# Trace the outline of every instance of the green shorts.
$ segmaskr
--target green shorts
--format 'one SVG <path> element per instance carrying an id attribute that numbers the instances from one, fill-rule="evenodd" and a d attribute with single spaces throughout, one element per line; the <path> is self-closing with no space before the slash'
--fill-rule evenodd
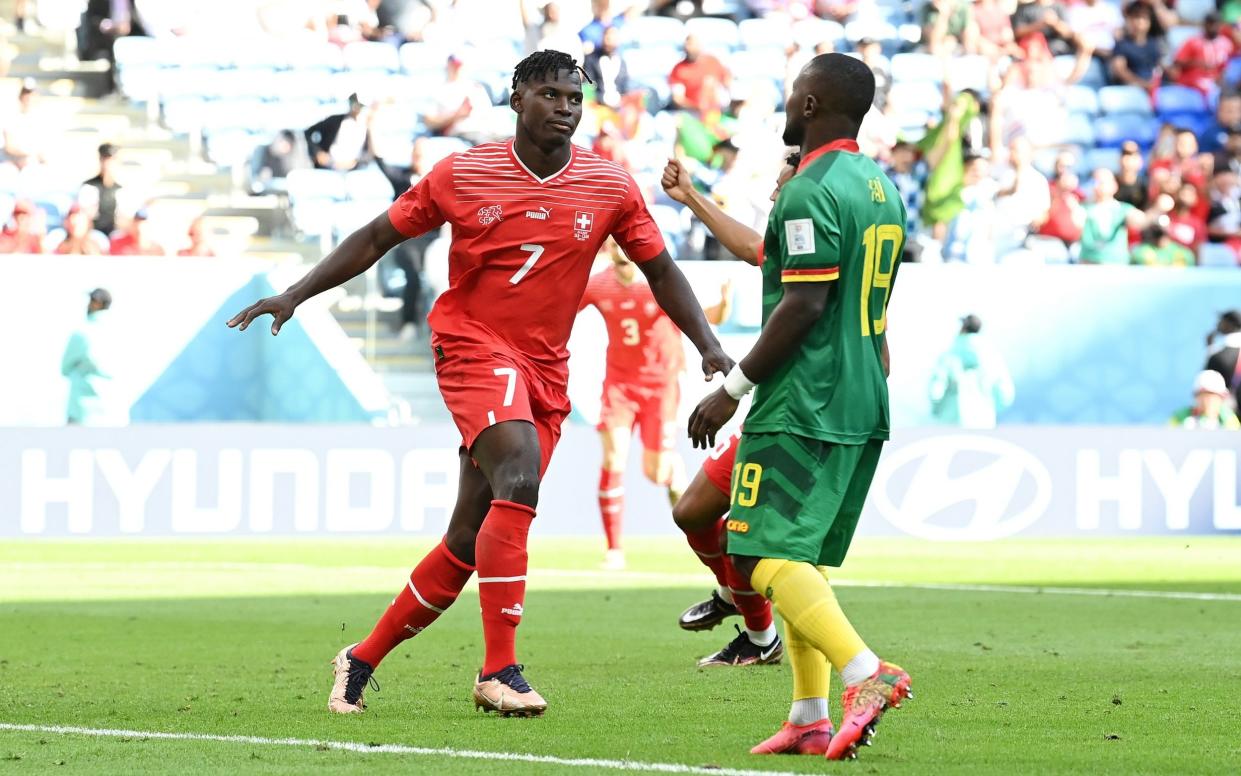
<path id="1" fill-rule="evenodd" d="M 787 433 L 742 433 L 732 477 L 727 552 L 735 555 L 803 561 L 817 565 L 838 566 L 844 562 L 882 451 L 883 440 L 872 440 L 860 445 L 842 445 Z"/>

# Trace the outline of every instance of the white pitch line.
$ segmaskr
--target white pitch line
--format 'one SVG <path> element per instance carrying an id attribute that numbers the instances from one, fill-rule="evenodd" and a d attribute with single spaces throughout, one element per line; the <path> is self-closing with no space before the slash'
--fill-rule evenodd
<path id="1" fill-rule="evenodd" d="M 683 764 L 585 758 L 568 758 L 546 755 L 421 747 L 398 744 L 384 744 L 372 745 L 354 742 L 285 738 L 111 729 L 8 723 L 0 723 L 0 730 L 114 738 L 201 741 L 301 748 L 323 748 L 361 753 L 395 754 L 433 756 L 457 759 L 518 762 L 625 771 L 683 774 L 701 774 L 705 776 L 799 776 L 790 772 L 691 766 Z"/>
<path id="2" fill-rule="evenodd" d="M 847 587 L 913 589 L 934 591 L 1085 596 L 1090 597 L 1117 597 L 1228 602 L 1241 602 L 1241 593 L 1216 593 L 1192 591 L 1163 591 L 1159 590 L 957 583 L 928 583 L 876 580 L 854 580 L 842 578 L 832 580 L 833 585 Z M 69 568 L 87 570 L 111 570 L 132 571 L 139 568 L 154 570 L 175 570 L 181 572 L 221 571 L 261 571 L 287 573 L 298 572 L 362 574 L 386 574 L 404 570 L 385 566 L 326 566 L 286 563 L 191 561 L 181 562 L 159 561 L 124 563 L 102 562 L 65 563 L 48 561 L 0 563 L 0 571 L 42 571 Z M 533 568 L 529 574 L 536 586 L 539 578 L 571 578 L 624 582 L 659 582 L 690 586 L 700 584 L 709 586 L 709 578 L 705 574 L 637 571 L 618 571 Z"/>

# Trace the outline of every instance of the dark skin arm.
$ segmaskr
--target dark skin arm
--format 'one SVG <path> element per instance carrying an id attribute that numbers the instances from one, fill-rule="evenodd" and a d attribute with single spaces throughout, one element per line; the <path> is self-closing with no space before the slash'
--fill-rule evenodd
<path id="1" fill-rule="evenodd" d="M 752 350 L 741 362 L 741 370 L 753 383 L 760 384 L 771 376 L 784 363 L 793 357 L 807 333 L 824 312 L 831 288 L 831 282 L 795 283 L 785 285 L 784 294 L 769 318 Z M 689 420 L 689 435 L 696 448 L 708 449 L 714 446 L 716 433 L 735 414 L 739 401 L 730 397 L 722 387 L 698 403 Z"/>
<path id="2" fill-rule="evenodd" d="M 295 308 L 303 302 L 320 293 L 341 284 L 365 271 L 395 246 L 406 239 L 392 224 L 386 212 L 382 213 L 372 221 L 348 236 L 304 277 L 281 294 L 262 299 L 241 311 L 226 324 L 231 328 L 239 328 L 242 332 L 256 319 L 267 314 L 273 315 L 272 334 L 276 335 L 284 323 L 293 317 Z"/>
<path id="3" fill-rule="evenodd" d="M 734 363 L 724 352 L 710 328 L 703 311 L 688 282 L 665 249 L 655 258 L 638 264 L 660 306 L 682 332 L 688 336 L 701 355 L 704 378 L 709 381 L 716 372 L 726 375 Z"/>

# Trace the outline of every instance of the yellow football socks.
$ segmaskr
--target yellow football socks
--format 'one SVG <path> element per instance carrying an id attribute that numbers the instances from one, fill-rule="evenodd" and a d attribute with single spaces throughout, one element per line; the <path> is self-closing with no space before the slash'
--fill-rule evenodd
<path id="1" fill-rule="evenodd" d="M 819 568 L 809 563 L 779 559 L 761 559 L 757 565 L 751 579 L 754 589 L 767 597 L 777 608 L 787 624 L 791 626 L 804 641 L 822 653 L 837 670 L 841 670 L 855 657 L 868 649 L 843 613 L 826 578 Z"/>
<path id="2" fill-rule="evenodd" d="M 814 698 L 825 698 L 829 696 L 830 669 L 824 655 L 804 638 L 791 623 L 785 620 L 785 645 L 793 675 L 793 701 Z"/>

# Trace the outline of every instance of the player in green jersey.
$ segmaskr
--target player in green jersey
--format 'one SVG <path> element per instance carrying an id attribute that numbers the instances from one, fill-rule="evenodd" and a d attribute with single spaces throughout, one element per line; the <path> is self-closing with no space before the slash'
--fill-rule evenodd
<path id="1" fill-rule="evenodd" d="M 755 753 L 825 753 L 829 759 L 851 758 L 869 740 L 882 713 L 909 696 L 910 676 L 901 668 L 878 658 L 863 642 L 840 609 L 826 575 L 827 566 L 839 566 L 845 557 L 890 425 L 884 361 L 886 310 L 905 240 L 906 212 L 898 191 L 874 161 L 859 153 L 856 136 L 874 97 L 875 79 L 866 64 L 842 54 L 817 55 L 799 74 L 787 102 L 784 142 L 801 147 L 802 159 L 796 175 L 781 189 L 764 237 L 763 329 L 752 351 L 728 374 L 724 387 L 705 398 L 692 413 L 688 426 L 696 447 L 713 445 L 716 431 L 735 414 L 739 399 L 757 386 L 733 469 L 727 550 L 739 570 L 778 608 L 786 624 L 786 647 L 794 672 L 794 701 L 790 717 L 778 733 L 754 748 Z M 827 708 L 829 663 L 839 671 L 845 684 L 841 727 L 833 731 Z"/>

